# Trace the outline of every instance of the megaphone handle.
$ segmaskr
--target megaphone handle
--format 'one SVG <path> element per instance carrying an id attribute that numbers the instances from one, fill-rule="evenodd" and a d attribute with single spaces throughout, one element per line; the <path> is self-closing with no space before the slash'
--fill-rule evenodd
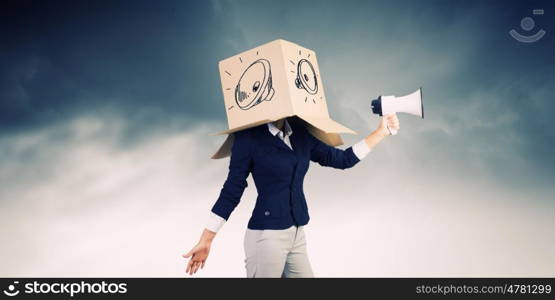
<path id="1" fill-rule="evenodd" d="M 396 135 L 398 131 L 397 130 L 397 129 L 390 128 L 388 124 L 387 126 L 387 130 L 388 129 L 391 135 Z"/>

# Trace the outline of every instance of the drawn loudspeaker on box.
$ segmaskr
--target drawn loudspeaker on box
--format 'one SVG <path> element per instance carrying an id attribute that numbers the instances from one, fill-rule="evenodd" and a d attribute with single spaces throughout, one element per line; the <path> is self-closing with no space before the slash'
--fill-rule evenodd
<path id="1" fill-rule="evenodd" d="M 271 100 L 275 92 L 272 86 L 272 77 L 270 64 L 268 60 L 264 59 L 258 59 L 245 69 L 238 82 L 235 89 L 235 101 L 240 108 L 244 110 L 249 109 L 262 102 Z"/>

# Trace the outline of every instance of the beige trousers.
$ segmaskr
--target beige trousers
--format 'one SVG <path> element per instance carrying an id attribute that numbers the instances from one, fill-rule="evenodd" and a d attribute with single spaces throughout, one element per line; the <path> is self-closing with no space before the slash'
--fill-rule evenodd
<path id="1" fill-rule="evenodd" d="M 246 229 L 244 241 L 245 257 L 245 267 L 248 278 L 259 277 L 286 277 L 290 278 L 299 277 L 314 277 L 313 272 L 307 255 L 306 238 L 302 225 L 298 227 L 294 225 L 286 229 L 280 230 L 267 229 L 261 230 Z"/>

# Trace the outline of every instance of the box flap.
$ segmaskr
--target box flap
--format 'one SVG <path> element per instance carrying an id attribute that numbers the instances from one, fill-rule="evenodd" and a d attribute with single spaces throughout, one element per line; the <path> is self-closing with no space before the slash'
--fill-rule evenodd
<path id="1" fill-rule="evenodd" d="M 245 125 L 235 128 L 230 129 L 216 133 L 210 134 L 213 135 L 218 135 L 231 134 L 231 133 L 246 129 L 258 126 L 259 125 L 275 121 L 282 118 L 278 118 L 273 120 L 271 119 L 267 119 L 258 121 Z"/>
<path id="2" fill-rule="evenodd" d="M 356 134 L 356 132 L 350 129 L 327 117 L 318 117 L 306 115 L 297 115 L 299 117 L 307 122 L 311 125 L 327 133 L 345 133 Z"/>
<path id="3" fill-rule="evenodd" d="M 224 142 L 217 151 L 213 154 L 211 158 L 213 159 L 217 159 L 224 158 L 230 155 L 231 151 L 231 148 L 234 140 L 234 136 L 233 134 L 229 134 Z"/>
<path id="4" fill-rule="evenodd" d="M 331 146 L 339 146 L 343 144 L 342 138 L 338 133 L 347 133 L 356 134 L 354 131 L 328 118 L 319 118 L 315 117 L 297 116 L 300 118 L 306 123 L 307 128 L 310 133 L 323 142 Z M 234 138 L 233 132 L 253 127 L 276 120 L 264 120 L 247 125 L 240 128 L 237 128 L 217 133 L 219 135 L 224 134 L 228 134 L 228 136 L 224 142 L 216 152 L 212 155 L 211 159 L 218 159 L 228 157 L 231 153 L 231 149 Z"/>

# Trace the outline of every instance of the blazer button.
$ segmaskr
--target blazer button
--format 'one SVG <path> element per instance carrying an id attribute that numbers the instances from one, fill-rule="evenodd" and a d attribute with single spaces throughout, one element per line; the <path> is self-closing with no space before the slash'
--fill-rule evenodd
<path id="1" fill-rule="evenodd" d="M 270 214 L 271 213 L 267 210 L 264 212 L 265 216 L 269 216 Z"/>

